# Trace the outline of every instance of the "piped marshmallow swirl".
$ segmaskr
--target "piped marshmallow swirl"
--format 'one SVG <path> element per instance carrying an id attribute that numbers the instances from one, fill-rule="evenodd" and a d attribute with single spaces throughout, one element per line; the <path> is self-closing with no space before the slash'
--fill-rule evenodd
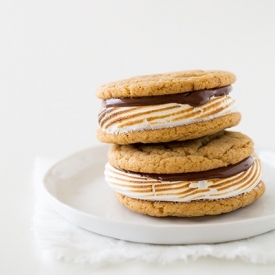
<path id="1" fill-rule="evenodd" d="M 133 131 L 153 130 L 174 127 L 210 120 L 219 117 L 236 112 L 236 106 L 235 101 L 227 95 L 221 95 L 223 96 L 213 97 L 206 103 L 198 107 L 194 107 L 188 104 L 173 103 L 128 107 L 103 107 L 100 112 L 98 117 L 101 130 L 110 133 L 125 133 Z"/>
<path id="2" fill-rule="evenodd" d="M 250 168 L 227 178 L 219 178 L 203 180 L 181 181 L 163 181 L 146 177 L 136 173 L 125 172 L 114 167 L 107 163 L 105 167 L 105 178 L 109 186 L 115 191 L 129 197 L 153 201 L 163 201 L 188 202 L 198 200 L 213 200 L 231 197 L 251 191 L 260 181 L 262 170 L 260 160 L 254 155 L 254 162 Z"/>

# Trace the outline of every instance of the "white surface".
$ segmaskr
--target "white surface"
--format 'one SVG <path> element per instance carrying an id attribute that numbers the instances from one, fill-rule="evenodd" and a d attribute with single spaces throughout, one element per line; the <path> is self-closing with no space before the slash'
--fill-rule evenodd
<path id="1" fill-rule="evenodd" d="M 231 274 L 236 267 L 243 274 L 274 274 L 274 266 L 249 265 L 243 262 L 218 260 L 209 257 L 187 264 L 182 262 L 169 266 L 160 266 L 131 261 L 115 267 L 111 265 L 100 269 L 55 261 L 50 263 L 43 257 L 34 242 L 31 229 L 34 201 L 34 194 L 31 177 L 35 155 L 40 155 L 56 159 L 60 159 L 78 150 L 99 144 L 94 135 L 100 103 L 94 96 L 94 90 L 102 83 L 140 74 L 156 73 L 189 69 L 226 69 L 234 72 L 238 79 L 231 94 L 238 102 L 243 118 L 237 129 L 252 137 L 256 144 L 263 145 L 270 149 L 275 149 L 274 98 L 273 99 L 275 61 L 274 14 L 275 1 L 246 0 L 242 1 L 194 0 L 106 1 L 78 0 L 8 0 L 0 1 L 0 123 L 1 127 L 0 140 L 0 162 L 1 166 L 0 179 L 1 213 L 0 230 L 0 274 L 92 274 L 119 274 L 149 272 L 153 274 L 164 274 L 169 271 L 175 274 L 197 274 L 202 271 L 206 274 L 219 274 L 222 267 L 223 274 Z"/>
<path id="2" fill-rule="evenodd" d="M 60 161 L 48 170 L 44 179 L 44 190 L 50 203 L 54 210 L 67 220 L 76 225 L 96 233 L 109 237 L 135 242 L 157 244 L 197 244 L 216 243 L 232 241 L 250 237 L 264 233 L 269 231 L 275 229 L 275 187 L 272 182 L 275 177 L 275 167 L 268 166 L 264 162 L 264 173 L 262 177 L 266 185 L 268 192 L 266 196 L 249 206 L 225 215 L 210 217 L 201 217 L 190 219 L 164 218 L 158 219 L 135 213 L 127 209 L 118 203 L 114 196 L 113 191 L 107 185 L 104 179 L 103 171 L 107 160 L 106 156 L 108 146 L 98 146 L 76 153 L 69 157 Z"/>
<path id="3" fill-rule="evenodd" d="M 35 212 L 33 222 L 33 232 L 36 242 L 43 253 L 51 258 L 63 260 L 81 264 L 88 263 L 94 266 L 106 267 L 110 264 L 115 265 L 133 260 L 158 265 L 171 265 L 180 262 L 190 263 L 191 262 L 207 256 L 231 260 L 241 259 L 244 261 L 255 264 L 260 264 L 275 263 L 275 230 L 253 237 L 236 241 L 213 244 L 172 245 L 160 245 L 130 242 L 120 240 L 103 236 L 81 228 L 69 222 L 58 214 L 54 210 L 47 200 L 47 193 L 43 192 L 43 177 L 53 164 L 53 161 L 39 157 L 35 159 L 34 170 L 34 181 L 36 193 Z M 69 190 L 74 193 L 67 196 L 77 201 L 78 194 L 73 192 L 81 192 L 79 188 Z M 80 171 L 77 176 L 80 186 L 84 187 L 89 183 L 79 180 L 84 176 Z M 269 151 L 264 151 L 266 157 L 268 152 L 270 157 L 275 158 L 275 153 Z M 107 208 L 113 204 L 111 202 L 103 206 Z M 67 182 L 66 178 L 67 172 L 61 180 Z M 127 231 L 127 224 L 125 228 L 121 228 L 122 231 Z M 111 228 L 115 229 L 116 225 L 112 224 Z M 67 209 L 71 216 L 74 213 Z M 181 234 L 186 234 L 185 230 L 182 230 Z M 227 234 L 232 234 L 230 229 Z M 127 219 L 123 221 L 126 225 Z M 60 169 L 56 170 L 57 175 Z M 59 182 L 66 189 L 63 183 Z M 80 215 L 76 215 L 76 219 Z"/>

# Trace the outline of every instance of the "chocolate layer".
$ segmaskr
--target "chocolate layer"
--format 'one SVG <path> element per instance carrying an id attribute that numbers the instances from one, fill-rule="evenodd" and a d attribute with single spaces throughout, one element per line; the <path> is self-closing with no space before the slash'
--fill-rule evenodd
<path id="1" fill-rule="evenodd" d="M 188 104 L 194 107 L 200 106 L 208 102 L 212 96 L 216 96 L 215 97 L 224 95 L 228 95 L 232 89 L 231 85 L 215 89 L 203 90 L 168 95 L 156 96 L 135 97 L 125 98 L 112 98 L 103 100 L 103 107 L 128 107 L 137 106 L 154 105 L 171 103 Z"/>
<path id="2" fill-rule="evenodd" d="M 139 173 L 128 171 L 124 171 L 126 172 L 134 174 L 138 174 L 144 177 L 152 178 L 155 179 L 163 181 L 194 181 L 211 179 L 218 178 L 227 178 L 233 176 L 246 170 L 249 169 L 252 165 L 254 161 L 252 156 L 249 157 L 236 164 L 225 167 L 204 171 L 196 172 L 184 173 L 170 174 L 166 174 L 144 173 Z"/>

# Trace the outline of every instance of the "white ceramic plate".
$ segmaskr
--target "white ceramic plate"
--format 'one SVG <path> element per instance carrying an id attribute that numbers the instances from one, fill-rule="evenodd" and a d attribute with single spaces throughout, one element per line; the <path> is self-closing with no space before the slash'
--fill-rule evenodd
<path id="1" fill-rule="evenodd" d="M 136 242 L 159 244 L 187 244 L 214 243 L 230 241 L 246 238 L 267 232 L 275 228 L 275 185 L 273 181 L 275 177 L 275 169 L 264 162 L 264 167 L 263 179 L 266 184 L 267 188 L 266 194 L 251 205 L 231 213 L 211 217 L 185 218 L 156 218 L 132 212 L 120 204 L 114 196 L 113 191 L 106 185 L 103 175 L 104 166 L 107 159 L 107 146 L 99 146 L 75 154 L 55 164 L 46 174 L 44 180 L 44 188 L 51 204 L 55 211 L 70 222 L 78 226 L 98 234 L 124 240 Z"/>

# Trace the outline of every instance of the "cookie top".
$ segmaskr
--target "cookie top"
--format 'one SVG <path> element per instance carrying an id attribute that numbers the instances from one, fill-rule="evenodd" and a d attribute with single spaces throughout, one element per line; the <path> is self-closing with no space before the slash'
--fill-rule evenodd
<path id="1" fill-rule="evenodd" d="M 189 71 L 175 72 L 163 74 L 159 74 L 139 76 L 106 84 L 98 88 L 96 92 L 97 97 L 103 99 L 127 97 L 134 97 L 151 96 L 175 94 L 200 90 L 217 88 L 227 86 L 235 82 L 236 78 L 234 74 L 224 71 L 212 70 L 208 71 L 198 70 L 191 70 Z"/>
<path id="2" fill-rule="evenodd" d="M 146 144 L 118 145 L 113 145 L 108 152 L 108 159 L 110 164 L 117 168 L 142 173 L 156 173 L 165 174 L 182 173 L 203 171 L 223 167 L 240 162 L 252 154 L 254 150 L 254 145 L 252 140 L 247 136 L 239 132 L 227 131 L 222 131 L 216 134 L 199 138 L 193 140 L 154 144 Z"/>

